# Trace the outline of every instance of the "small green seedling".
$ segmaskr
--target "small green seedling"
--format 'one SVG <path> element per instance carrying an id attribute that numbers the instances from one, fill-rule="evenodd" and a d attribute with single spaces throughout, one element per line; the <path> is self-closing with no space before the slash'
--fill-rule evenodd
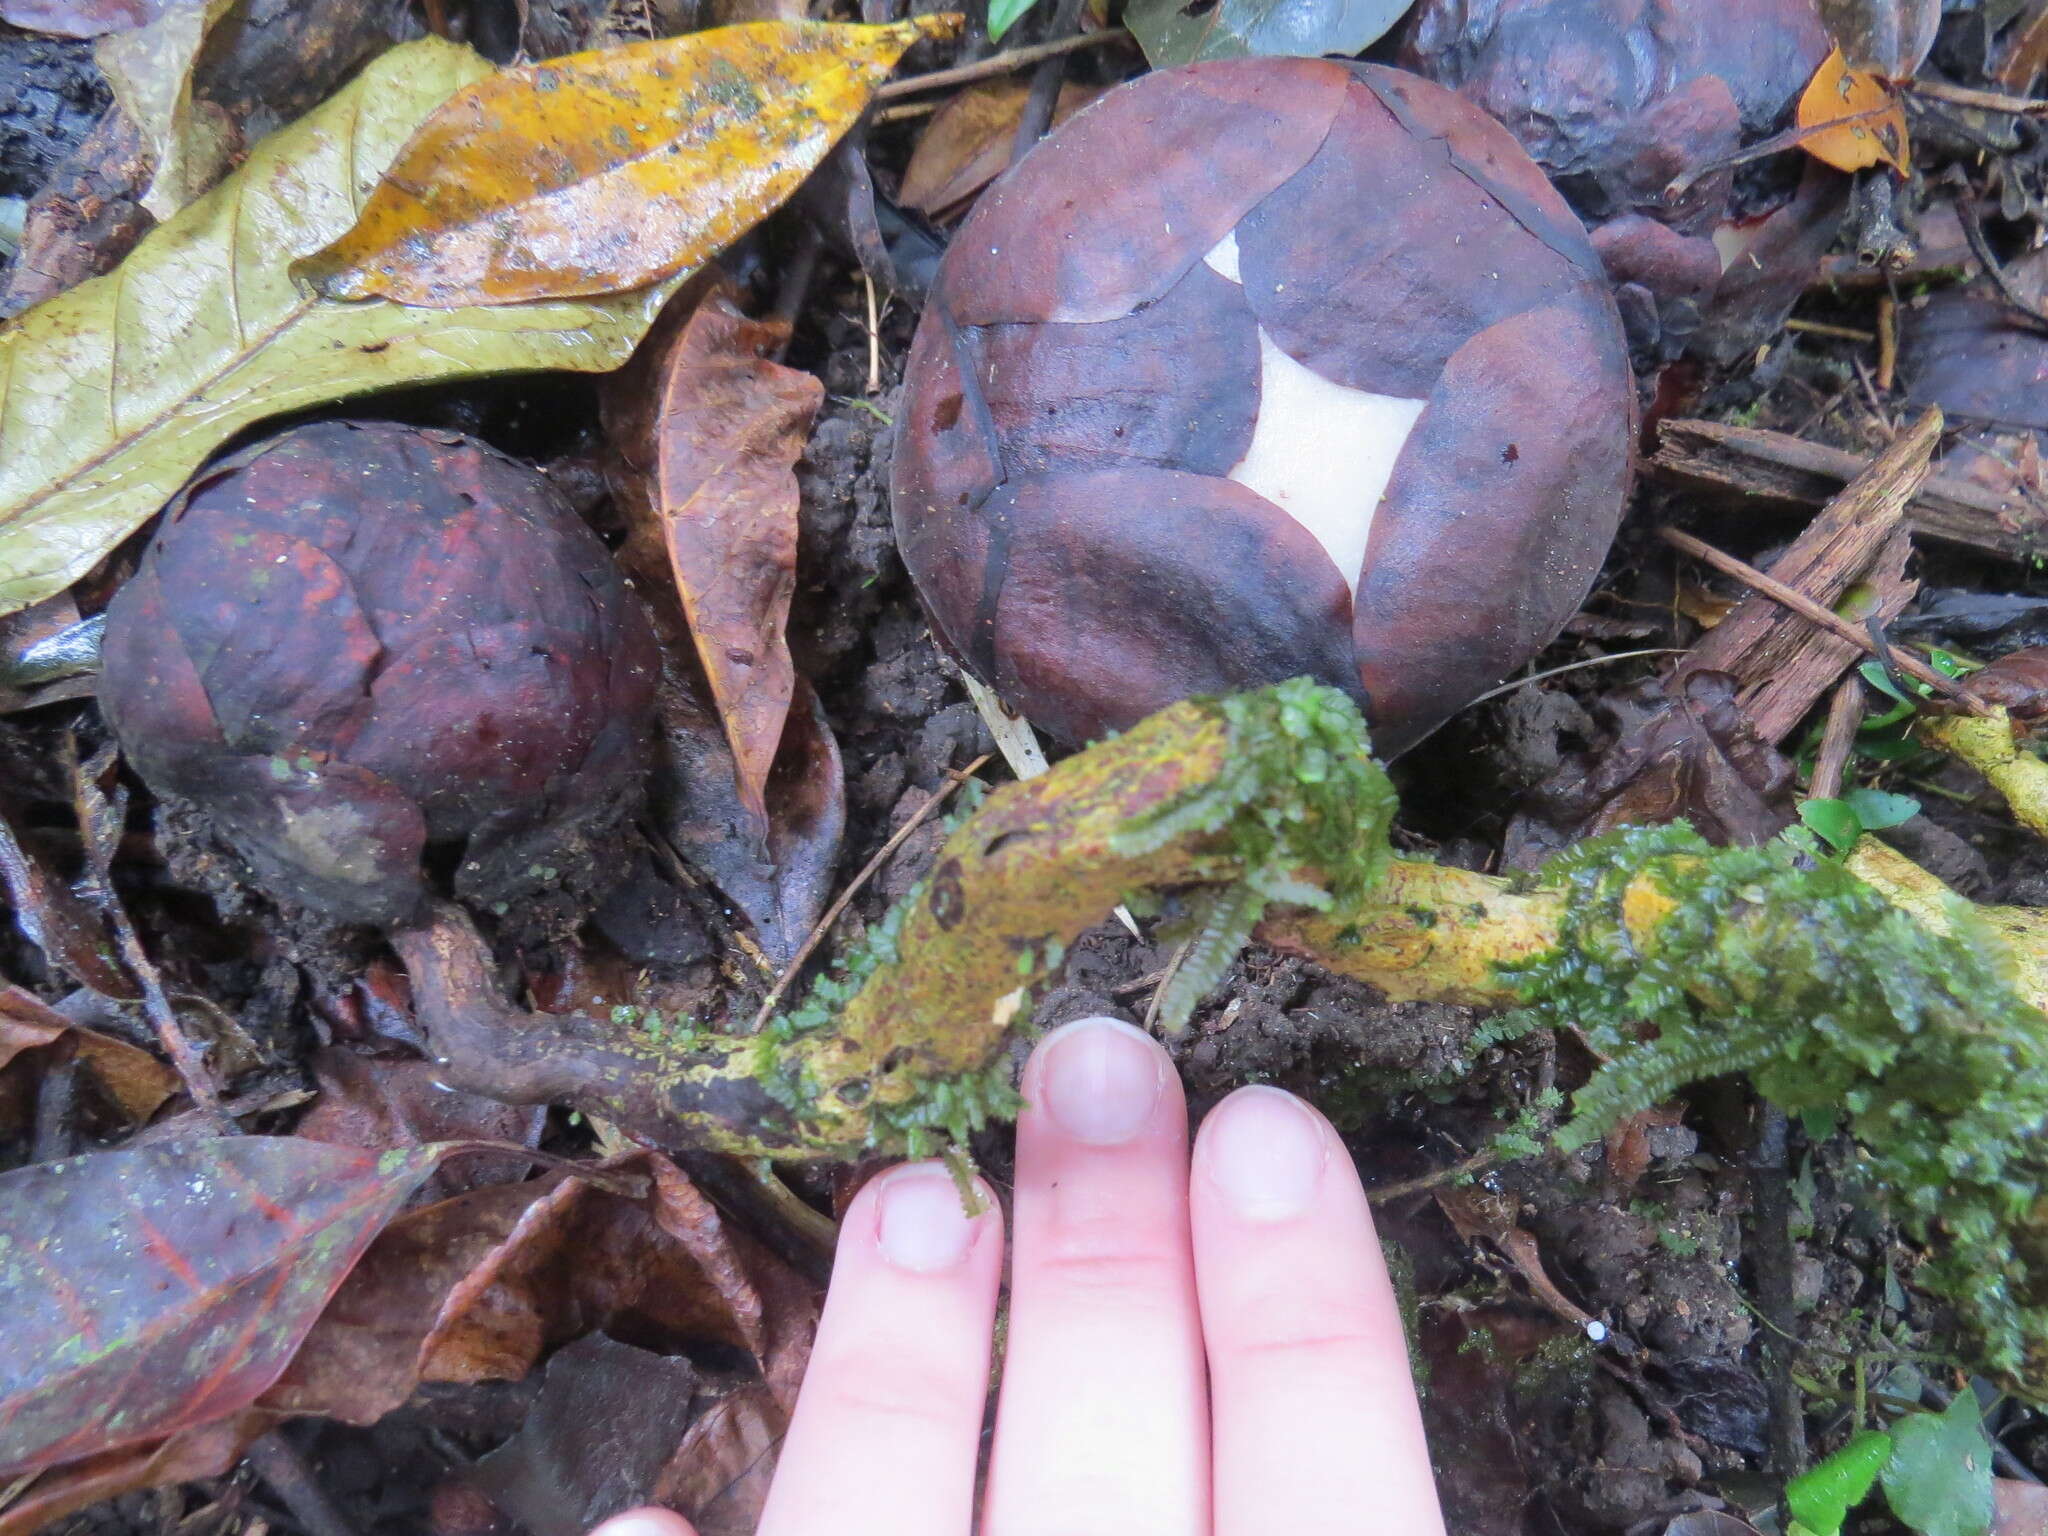
<path id="1" fill-rule="evenodd" d="M 990 0 L 987 31 L 990 42 L 999 42 L 1012 26 L 1032 9 L 1037 0 Z"/>
<path id="2" fill-rule="evenodd" d="M 1838 798 L 1818 798 L 1802 801 L 1798 809 L 1801 821 L 1839 854 L 1847 855 L 1863 833 L 1901 825 L 1919 813 L 1922 807 L 1916 798 L 1868 788 L 1852 788 Z"/>
<path id="3" fill-rule="evenodd" d="M 1849 1511 L 1867 1497 L 1880 1480 L 1893 1515 L 1919 1536 L 1987 1536 L 1993 1516 L 1992 1451 L 1975 1397 L 1966 1390 L 1942 1413 L 1912 1412 L 1897 1420 L 1889 1431 L 1867 1430 L 1787 1486 L 1784 1499 L 1790 1518 L 1787 1536 L 1838 1536 Z"/>

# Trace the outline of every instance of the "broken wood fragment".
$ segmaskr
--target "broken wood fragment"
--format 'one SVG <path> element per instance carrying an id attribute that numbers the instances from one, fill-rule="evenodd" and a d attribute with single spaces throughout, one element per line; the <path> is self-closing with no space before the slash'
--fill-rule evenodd
<path id="1" fill-rule="evenodd" d="M 1868 643 L 1855 628 L 1832 611 L 1860 581 L 1867 590 L 1861 605 L 1866 615 L 1885 623 L 1902 611 L 1918 586 L 1903 574 L 1911 543 L 1900 525 L 1906 506 L 1927 475 L 1942 426 L 1941 412 L 1931 409 L 1825 507 L 1773 566 L 1768 585 L 1732 569 L 1729 557 L 1674 530 L 1663 530 L 1666 541 L 1739 577 L 1758 591 L 1741 603 L 1680 662 L 1680 672 L 1721 671 L 1736 677 L 1742 704 L 1766 742 L 1783 740 Z M 1788 601 L 1788 593 L 1811 605 Z"/>
<path id="2" fill-rule="evenodd" d="M 1873 464 L 1871 458 L 1778 432 L 1689 419 L 1668 419 L 1659 425 L 1657 449 L 1645 465 L 1652 476 L 1668 485 L 1693 491 L 1732 493 L 1736 500 L 1806 506 L 1822 504 Z M 1904 520 L 1915 534 L 2022 562 L 2048 551 L 2048 508 L 2001 497 L 1960 478 L 1938 474 L 1929 476 L 1907 503 Z"/>

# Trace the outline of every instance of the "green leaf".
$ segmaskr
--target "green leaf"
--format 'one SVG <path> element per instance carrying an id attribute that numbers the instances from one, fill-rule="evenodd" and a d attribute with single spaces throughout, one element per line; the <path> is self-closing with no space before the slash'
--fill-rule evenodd
<path id="1" fill-rule="evenodd" d="M 1790 1483 L 1785 1490 L 1785 1504 L 1793 1520 L 1817 1536 L 1837 1536 L 1850 1509 L 1867 1497 L 1893 1451 L 1893 1437 L 1883 1431 L 1869 1430 L 1854 1436 L 1846 1445 Z"/>
<path id="2" fill-rule="evenodd" d="M 1868 788 L 1854 788 L 1846 791 L 1842 797 L 1865 831 L 1873 831 L 1901 825 L 1921 812 L 1921 804 L 1916 798 Z"/>
<path id="3" fill-rule="evenodd" d="M 1801 802 L 1798 808 L 1801 821 L 1824 840 L 1838 853 L 1846 853 L 1853 847 L 1864 828 L 1854 809 L 1844 799 L 1828 798 L 1812 798 Z"/>
<path id="4" fill-rule="evenodd" d="M 990 0 L 987 31 L 990 42 L 999 42 L 1014 24 L 1031 10 L 1037 0 Z"/>
<path id="5" fill-rule="evenodd" d="M 1893 1426 L 1894 1449 L 1882 1472 L 1885 1493 L 1894 1515 L 1920 1536 L 1983 1536 L 1990 1530 L 1993 1512 L 1993 1449 L 1983 1429 L 1979 1408 L 1972 1392 L 1960 1392 L 1943 1414 L 1910 1413 Z"/>
<path id="6" fill-rule="evenodd" d="M 388 50 L 322 106 L 260 142 L 236 174 L 150 234 L 119 268 L 34 308 L 0 331 L 0 614 L 65 589 L 157 510 L 219 444 L 255 420 L 382 388 L 451 378 L 543 369 L 606 370 L 623 361 L 667 296 L 669 284 L 601 299 L 423 311 L 383 301 L 331 304 L 297 288 L 286 274 L 291 261 L 326 245 L 352 226 L 362 201 L 417 126 L 457 88 L 490 73 L 490 65 L 467 48 L 430 38 Z"/>
<path id="7" fill-rule="evenodd" d="M 1155 69 L 1202 60 L 1260 55 L 1354 55 L 1382 37 L 1409 8 L 1411 0 L 1322 0 L 1308 5 L 1299 0 L 1215 0 L 1205 7 L 1201 0 L 1133 0 L 1124 19 Z"/>

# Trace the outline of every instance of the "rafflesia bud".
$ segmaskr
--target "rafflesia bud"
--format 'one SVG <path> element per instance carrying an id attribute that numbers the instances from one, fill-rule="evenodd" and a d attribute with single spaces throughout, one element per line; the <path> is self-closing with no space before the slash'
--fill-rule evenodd
<path id="1" fill-rule="evenodd" d="M 911 351 L 892 490 L 899 544 L 943 642 L 1011 704 L 1066 741 L 1090 740 L 1181 698 L 1309 675 L 1362 698 L 1383 751 L 1408 744 L 1539 651 L 1588 592 L 1624 509 L 1633 425 L 1633 393 L 1616 311 L 1583 227 L 1504 128 L 1445 89 L 1388 68 L 1273 57 L 1209 63 L 1147 75 L 1108 94 L 1051 135 L 985 196 L 954 239 Z"/>
<path id="2" fill-rule="evenodd" d="M 1763 222 L 1790 189 L 1734 207 L 1732 169 L 1694 176 L 1782 128 L 1831 45 L 1815 0 L 1422 0 L 1410 16 L 1401 51 L 1402 64 L 1458 91 L 1508 127 L 1589 224 L 1639 344 L 1661 358 L 1676 356 L 1710 313 L 1720 324 L 1702 339 L 1714 353 L 1752 347 L 1720 333 L 1729 326 L 1773 333 L 1833 235 L 1835 209 L 1803 208 L 1798 222 L 1818 228 L 1818 238 L 1808 243 Z M 1786 272 L 1764 304 L 1752 290 L 1768 267 Z M 1678 197 L 1665 190 L 1682 176 L 1694 177 Z M 1767 323 L 1749 319 L 1757 306 L 1772 311 Z"/>
<path id="3" fill-rule="evenodd" d="M 108 608 L 101 700 L 128 757 L 152 790 L 194 802 L 271 891 L 343 920 L 392 925 L 411 917 L 427 892 L 421 858 L 432 848 L 454 853 L 456 891 L 479 901 L 501 900 L 539 882 L 639 798 L 657 660 L 649 623 L 599 540 L 537 472 L 457 433 L 331 420 L 293 429 L 212 466 L 172 503 L 136 574 Z"/>

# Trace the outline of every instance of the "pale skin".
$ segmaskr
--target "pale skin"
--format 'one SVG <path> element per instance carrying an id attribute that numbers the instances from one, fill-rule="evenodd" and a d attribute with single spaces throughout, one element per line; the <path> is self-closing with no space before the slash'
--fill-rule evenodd
<path id="1" fill-rule="evenodd" d="M 1269 1087 L 1239 1089 L 1208 1115 L 1190 1149 L 1186 1103 L 1167 1054 L 1141 1031 L 1111 1020 L 1080 1020 L 1048 1035 L 1027 1064 L 1018 1132 L 1009 1326 L 990 1471 L 976 1524 L 976 1478 L 1005 1235 L 996 1208 L 970 1217 L 940 1164 L 906 1164 L 869 1183 L 846 1212 L 817 1343 L 758 1533 L 762 1536 L 1196 1536 L 1439 1536 L 1443 1529 L 1393 1293 L 1354 1165 L 1327 1120 L 1300 1100 Z M 662 1509 L 615 1515 L 592 1536 L 694 1536 L 687 1521 Z"/>

